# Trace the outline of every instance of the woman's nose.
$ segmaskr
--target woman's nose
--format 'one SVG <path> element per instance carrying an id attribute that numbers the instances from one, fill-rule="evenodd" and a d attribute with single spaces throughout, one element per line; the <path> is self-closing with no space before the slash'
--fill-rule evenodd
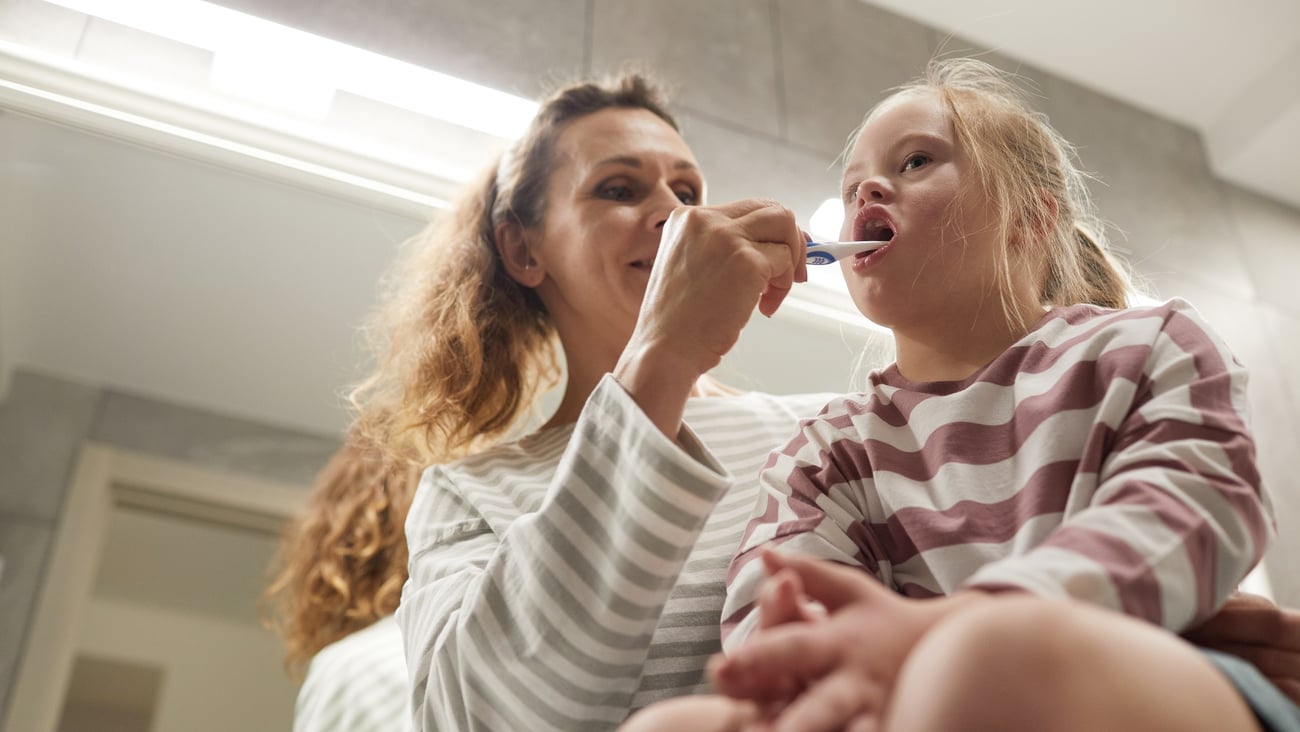
<path id="1" fill-rule="evenodd" d="M 659 230 L 664 226 L 668 217 L 674 209 L 683 205 L 676 192 L 669 185 L 656 186 L 651 196 L 647 200 L 648 213 L 647 221 L 652 229 Z"/>

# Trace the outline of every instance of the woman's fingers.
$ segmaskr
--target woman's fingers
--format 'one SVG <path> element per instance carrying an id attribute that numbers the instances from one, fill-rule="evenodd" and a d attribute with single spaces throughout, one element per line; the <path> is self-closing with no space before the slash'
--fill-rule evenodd
<path id="1" fill-rule="evenodd" d="M 1260 596 L 1234 592 L 1219 611 L 1200 626 L 1184 634 L 1190 640 L 1199 644 L 1216 647 L 1224 643 L 1257 644 L 1271 646 L 1300 653 L 1300 612 L 1278 606 L 1268 599 Z"/>
<path id="2" fill-rule="evenodd" d="M 1276 685 L 1282 693 L 1288 697 L 1295 704 L 1300 705 L 1300 681 L 1290 677 L 1284 678 L 1270 678 L 1270 681 Z"/>
<path id="3" fill-rule="evenodd" d="M 643 302 L 633 345 L 640 349 L 663 350 L 669 355 L 655 358 L 673 363 L 684 363 L 701 374 L 714 367 L 735 343 L 756 308 L 770 316 L 791 289 L 796 272 L 795 263 L 804 246 L 792 212 L 775 202 L 752 199 L 708 207 L 683 207 L 673 210 L 664 225 L 658 254 Z"/>
<path id="4" fill-rule="evenodd" d="M 1214 646 L 1215 649 L 1245 660 L 1253 665 L 1267 677 L 1280 679 L 1290 679 L 1300 684 L 1300 655 L 1293 651 L 1255 644 L 1222 643 Z"/>
<path id="5" fill-rule="evenodd" d="M 1300 705 L 1300 612 L 1278 606 L 1267 598 L 1243 593 L 1234 593 L 1217 613 L 1200 626 L 1183 634 L 1189 641 L 1234 655 L 1254 665 L 1294 702 Z"/>

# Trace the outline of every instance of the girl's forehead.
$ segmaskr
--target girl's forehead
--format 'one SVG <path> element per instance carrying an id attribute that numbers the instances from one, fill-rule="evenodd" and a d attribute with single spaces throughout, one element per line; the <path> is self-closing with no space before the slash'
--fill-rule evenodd
<path id="1" fill-rule="evenodd" d="M 852 152 L 853 156 L 884 149 L 896 141 L 911 134 L 917 133 L 948 138 L 952 137 L 950 121 L 946 109 L 937 93 L 926 89 L 914 89 L 899 92 L 887 98 L 874 108 L 864 122 L 854 142 Z"/>

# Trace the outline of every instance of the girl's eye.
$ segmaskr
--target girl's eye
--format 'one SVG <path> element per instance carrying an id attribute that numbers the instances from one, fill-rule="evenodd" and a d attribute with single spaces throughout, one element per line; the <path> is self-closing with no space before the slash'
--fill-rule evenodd
<path id="1" fill-rule="evenodd" d="M 854 183 L 845 187 L 842 195 L 842 199 L 845 204 L 851 203 L 855 200 L 860 183 Z"/>
<path id="2" fill-rule="evenodd" d="M 677 191 L 677 197 L 682 204 L 689 206 L 693 206 L 699 204 L 699 198 L 697 193 L 692 189 L 687 188 Z"/>
<path id="3" fill-rule="evenodd" d="M 920 153 L 916 153 L 907 157 L 902 168 L 905 170 L 912 170 L 920 167 L 931 161 L 930 156 Z"/>

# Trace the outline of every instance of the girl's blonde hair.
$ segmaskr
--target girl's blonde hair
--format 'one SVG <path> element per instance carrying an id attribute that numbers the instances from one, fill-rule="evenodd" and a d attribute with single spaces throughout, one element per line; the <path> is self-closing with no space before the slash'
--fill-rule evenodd
<path id="1" fill-rule="evenodd" d="M 556 141 L 571 121 L 610 108 L 647 110 L 678 130 L 658 88 L 641 74 L 627 74 L 610 80 L 569 85 L 544 101 L 526 133 L 469 187 L 457 204 L 407 245 L 411 255 L 390 276 L 390 292 L 368 329 L 375 361 L 373 373 L 351 393 L 359 437 L 396 461 L 444 462 L 500 440 L 559 378 L 554 327 L 536 292 L 515 282 L 505 270 L 496 246 L 495 230 L 506 222 L 526 230 L 542 226 L 550 177 L 560 163 Z"/>
<path id="2" fill-rule="evenodd" d="M 996 240 L 1002 249 L 996 275 L 1004 312 L 1011 321 L 1023 325 L 1023 315 L 1013 305 L 1014 273 L 1041 270 L 1040 305 L 1049 306 L 1089 303 L 1112 308 L 1124 307 L 1132 290 L 1127 267 L 1109 251 L 1101 221 L 1096 214 L 1074 148 L 1049 123 L 1046 116 L 1032 109 L 1014 82 L 1014 77 L 974 58 L 932 60 L 922 78 L 898 88 L 892 96 L 922 92 L 935 94 L 948 111 L 957 143 L 970 161 L 976 182 L 993 212 Z M 871 119 L 879 104 L 866 116 Z"/>

